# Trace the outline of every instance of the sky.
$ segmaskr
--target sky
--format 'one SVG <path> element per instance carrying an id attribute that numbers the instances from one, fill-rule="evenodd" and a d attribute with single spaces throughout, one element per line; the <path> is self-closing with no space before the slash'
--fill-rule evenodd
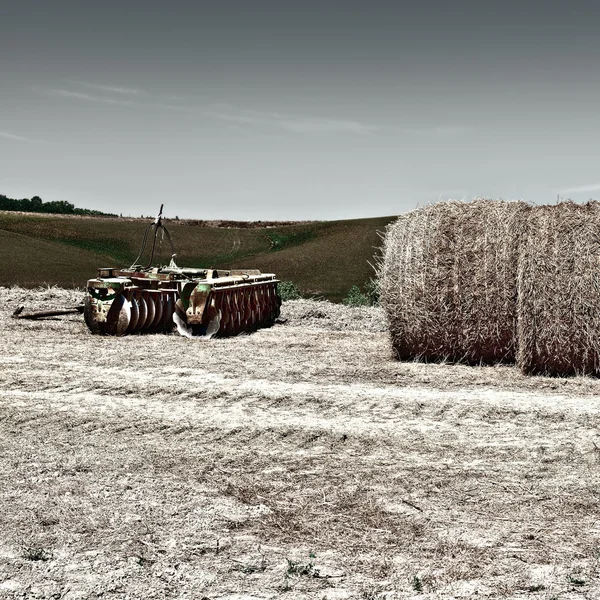
<path id="1" fill-rule="evenodd" d="M 41 196 L 44 201 L 65 200 L 78 206 L 135 216 L 155 214 L 162 202 L 168 217 L 255 220 L 336 219 L 394 215 L 440 199 L 482 196 L 553 204 L 559 196 L 581 201 L 600 196 L 600 35 L 600 2 L 587 0 L 417 1 L 344 0 L 183 2 L 179 1 L 0 0 L 0 194 L 18 198 Z"/>

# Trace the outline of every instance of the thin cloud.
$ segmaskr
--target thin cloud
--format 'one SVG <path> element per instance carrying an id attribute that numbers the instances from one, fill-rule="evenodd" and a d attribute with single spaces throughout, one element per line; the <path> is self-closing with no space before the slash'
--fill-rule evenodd
<path id="1" fill-rule="evenodd" d="M 361 135 L 370 135 L 378 129 L 376 126 L 356 121 L 286 115 L 278 113 L 257 111 L 239 108 L 227 105 L 218 105 L 213 109 L 205 112 L 206 116 L 225 121 L 256 127 L 273 127 L 296 133 L 347 133 Z"/>
<path id="2" fill-rule="evenodd" d="M 35 86 L 33 90 L 54 96 L 91 102 L 113 105 L 144 107 L 148 107 L 175 111 L 184 112 L 199 112 L 184 106 L 174 104 L 159 102 L 142 102 L 121 98 L 115 98 L 59 88 L 46 88 Z"/>
<path id="3" fill-rule="evenodd" d="M 576 186 L 559 190 L 559 193 L 582 193 L 589 192 L 600 191 L 600 182 L 595 184 L 588 184 Z"/>
<path id="4" fill-rule="evenodd" d="M 125 95 L 138 95 L 142 93 L 142 91 L 138 89 L 125 87 L 108 85 L 98 84 L 87 82 L 81 82 L 82 85 L 96 89 L 104 92 Z"/>
<path id="5" fill-rule="evenodd" d="M 441 126 L 437 126 L 425 128 L 407 128 L 403 129 L 404 133 L 412 135 L 442 137 L 452 137 L 466 134 L 472 131 L 471 127 L 460 125 L 443 125 Z"/>
<path id="6" fill-rule="evenodd" d="M 206 116 L 207 116 L 226 121 L 248 125 L 257 125 L 264 124 L 264 119 L 260 119 L 256 117 L 248 115 L 242 114 L 238 114 L 226 112 L 220 110 L 216 111 L 210 110 L 205 112 Z"/>
<path id="7" fill-rule="evenodd" d="M 53 95 L 67 98 L 71 98 L 81 100 L 92 102 L 116 105 L 131 105 L 135 104 L 133 101 L 120 99 L 116 99 L 99 96 L 78 92 L 68 90 L 51 88 L 47 91 Z"/>
<path id="8" fill-rule="evenodd" d="M 361 135 L 370 135 L 376 131 L 377 127 L 355 121 L 345 120 L 306 118 L 289 119 L 287 118 L 280 121 L 280 126 L 289 131 L 301 133 L 349 133 Z"/>
<path id="9" fill-rule="evenodd" d="M 251 127 L 273 128 L 301 134 L 322 134 L 341 133 L 357 135 L 370 135 L 377 131 L 378 127 L 352 120 L 346 120 L 289 115 L 271 112 L 243 109 L 230 105 L 222 104 L 211 107 L 190 107 L 182 105 L 160 102 L 140 102 L 122 98 L 117 98 L 58 88 L 43 88 L 33 87 L 37 90 L 55 96 L 103 104 L 146 107 L 189 113 L 202 114 L 207 117 Z M 101 86 L 94 84 L 82 84 L 109 91 L 111 86 Z M 152 96 L 145 100 L 153 100 Z"/>
<path id="10" fill-rule="evenodd" d="M 182 101 L 186 99 L 184 96 L 173 94 L 164 94 L 156 95 L 142 89 L 111 85 L 100 84 L 88 82 L 82 82 L 72 81 L 73 84 L 91 88 L 110 94 L 130 96 L 140 96 L 145 98 L 158 100 L 159 102 L 152 104 L 157 107 L 172 108 L 178 109 L 179 107 L 175 105 L 163 104 L 161 100 L 174 101 Z"/>
<path id="11" fill-rule="evenodd" d="M 45 143 L 41 140 L 33 139 L 28 137 L 14 134 L 4 131 L 0 131 L 0 138 L 21 142 L 30 143 Z"/>
<path id="12" fill-rule="evenodd" d="M 189 106 L 178 105 L 166 103 L 158 102 L 153 102 L 145 104 L 139 104 L 139 106 L 146 106 L 154 108 L 162 109 L 179 112 L 198 114 L 198 109 L 187 107 Z"/>

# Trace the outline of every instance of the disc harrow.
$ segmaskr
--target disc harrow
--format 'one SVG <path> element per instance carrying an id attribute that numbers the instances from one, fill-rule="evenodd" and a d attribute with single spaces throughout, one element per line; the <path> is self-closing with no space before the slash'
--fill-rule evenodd
<path id="1" fill-rule="evenodd" d="M 127 269 L 102 268 L 98 270 L 98 277 L 88 281 L 84 309 L 85 322 L 92 333 L 116 336 L 144 333 L 168 332 L 176 328 L 183 336 L 224 337 L 252 331 L 272 324 L 279 315 L 281 302 L 277 290 L 278 281 L 273 274 L 264 274 L 257 270 L 226 270 L 183 268 L 177 266 L 171 238 L 161 220 L 162 206 L 159 215 L 147 230 L 137 263 L 144 251 L 149 232 L 154 228 L 154 238 L 150 263 L 145 267 L 135 264 Z M 164 230 L 173 250 L 171 262 L 168 267 L 151 267 L 158 230 Z"/>
<path id="2" fill-rule="evenodd" d="M 190 279 L 182 273 L 161 273 L 159 268 L 150 273 L 131 272 L 102 269 L 100 277 L 88 281 L 88 293 L 84 302 L 84 315 L 86 324 L 92 333 L 117 336 L 141 333 L 169 332 L 176 327 L 181 334 L 188 337 L 199 336 L 230 336 L 252 331 L 272 324 L 279 315 L 280 304 L 274 275 L 251 272 L 212 271 L 206 277 Z M 105 271 L 113 271 L 108 278 Z"/>

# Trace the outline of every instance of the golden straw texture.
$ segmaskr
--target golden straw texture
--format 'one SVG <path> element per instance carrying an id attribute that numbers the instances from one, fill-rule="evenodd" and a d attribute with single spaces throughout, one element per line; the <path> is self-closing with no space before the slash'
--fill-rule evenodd
<path id="1" fill-rule="evenodd" d="M 524 373 L 561 375 L 584 374 L 600 375 L 600 204 L 596 200 L 581 205 L 570 201 L 551 206 L 532 207 L 520 255 L 518 279 L 518 335 L 519 341 L 518 364 Z"/>
<path id="2" fill-rule="evenodd" d="M 379 270 L 382 303 L 388 319 L 394 350 L 400 360 L 417 359 L 427 361 L 451 360 L 474 363 L 513 362 L 516 356 L 517 290 L 517 270 L 520 239 L 531 207 L 527 203 L 477 199 L 471 202 L 451 201 L 438 203 L 403 215 L 387 228 L 383 247 L 383 256 Z"/>

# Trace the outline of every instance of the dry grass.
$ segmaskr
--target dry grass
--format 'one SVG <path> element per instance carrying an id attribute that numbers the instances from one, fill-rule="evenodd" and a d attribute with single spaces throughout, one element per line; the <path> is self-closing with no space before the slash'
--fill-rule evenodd
<path id="1" fill-rule="evenodd" d="M 529 216 L 527 232 L 520 254 L 519 275 L 518 329 L 519 345 L 518 364 L 525 373 L 578 374 L 600 375 L 600 320 L 597 313 L 600 302 L 600 203 L 593 201 L 582 205 L 571 202 L 563 202 L 557 205 L 533 207 Z"/>
<path id="2" fill-rule="evenodd" d="M 77 291 L 0 289 L 0 476 L 5 483 L 0 489 L 0 598 L 223 598 L 366 599 L 487 597 L 492 598 L 595 598 L 600 594 L 599 567 L 600 440 L 597 425 L 600 408 L 600 380 L 578 377 L 567 379 L 522 376 L 514 367 L 400 363 L 393 358 L 386 332 L 376 330 L 381 313 L 374 310 L 349 319 L 325 303 L 285 303 L 282 316 L 288 323 L 237 338 L 206 342 L 167 335 L 106 338 L 90 336 L 79 317 L 25 323 L 8 318 L 15 305 L 76 304 Z"/>
<path id="3" fill-rule="evenodd" d="M 522 202 L 507 202 L 479 199 L 472 202 L 447 201 L 407 213 L 386 229 L 380 277 L 382 303 L 388 316 L 394 348 L 400 359 L 445 360 L 491 363 L 501 361 L 514 362 L 516 354 L 516 338 L 517 266 L 520 236 L 530 207 Z"/>
<path id="4" fill-rule="evenodd" d="M 0 254 L 3 258 L 0 262 L 0 285 L 21 285 L 25 287 L 36 287 L 46 283 L 60 283 L 63 287 L 84 286 L 88 278 L 94 277 L 99 266 L 112 263 L 110 257 L 82 249 L 67 246 L 26 235 L 5 231 L 0 228 Z"/>
<path id="5" fill-rule="evenodd" d="M 282 224 L 276 227 L 228 228 L 209 226 L 189 226 L 186 221 L 169 221 L 167 225 L 174 241 L 178 263 L 184 266 L 226 268 L 256 268 L 277 274 L 280 279 L 294 281 L 304 293 L 321 295 L 340 302 L 353 284 L 363 285 L 375 274 L 368 263 L 380 241 L 377 232 L 391 221 L 391 217 L 347 221 Z M 108 266 L 129 266 L 137 256 L 148 221 L 126 219 L 27 215 L 0 211 L 0 254 L 10 257 L 0 263 L 0 285 L 37 286 L 46 283 L 65 286 L 84 286 L 87 279 L 95 276 L 97 268 Z M 170 247 L 165 240 L 158 250 L 157 262 L 169 263 Z M 278 250 L 274 250 L 273 237 L 279 241 Z"/>
<path id="6" fill-rule="evenodd" d="M 376 307 L 351 307 L 324 301 L 308 300 L 297 300 L 284 303 L 283 313 L 281 319 L 286 325 L 294 327 L 301 327 L 306 330 L 323 329 L 330 331 L 346 331 L 344 330 L 371 332 L 381 332 L 388 331 L 383 309 Z"/>

